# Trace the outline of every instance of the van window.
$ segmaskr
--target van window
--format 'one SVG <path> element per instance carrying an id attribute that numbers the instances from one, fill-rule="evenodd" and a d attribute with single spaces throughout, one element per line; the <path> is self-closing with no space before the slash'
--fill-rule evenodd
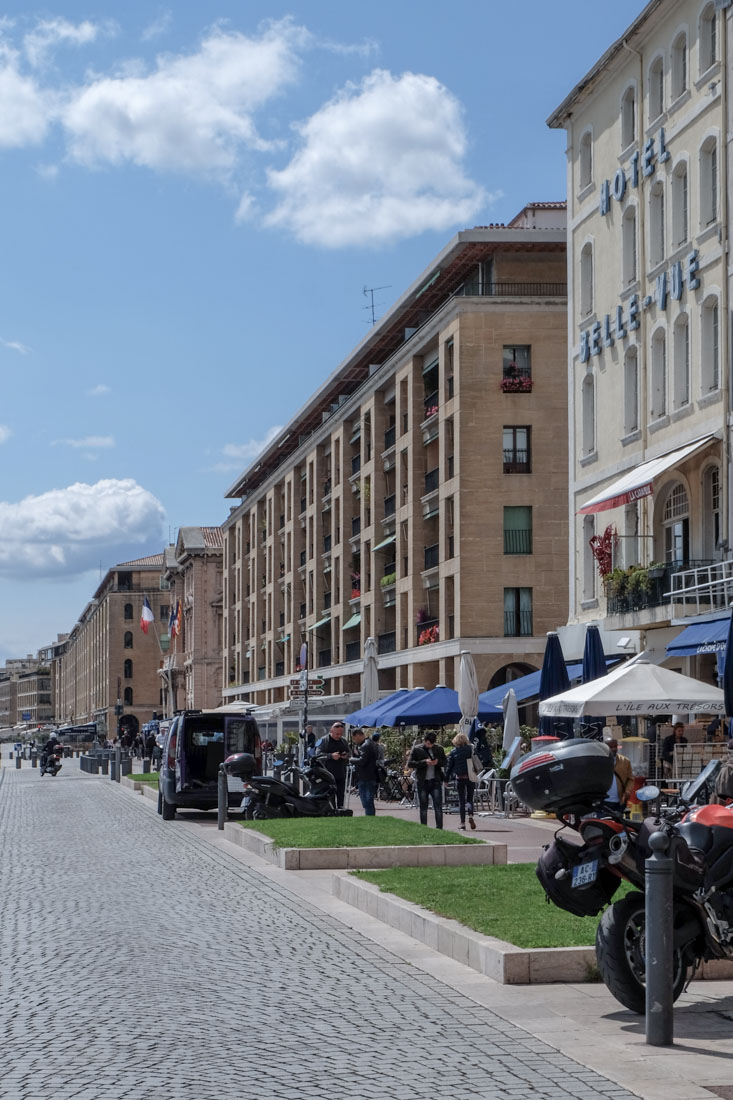
<path id="1" fill-rule="evenodd" d="M 257 738 L 257 726 L 251 719 L 239 718 L 234 717 L 225 719 L 226 736 L 225 755 L 244 752 L 255 753 Z"/>

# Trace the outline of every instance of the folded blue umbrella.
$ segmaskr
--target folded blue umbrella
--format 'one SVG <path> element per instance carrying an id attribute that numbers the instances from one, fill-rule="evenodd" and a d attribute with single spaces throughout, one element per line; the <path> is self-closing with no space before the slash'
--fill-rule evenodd
<path id="1" fill-rule="evenodd" d="M 547 640 L 540 677 L 539 692 L 539 700 L 543 701 L 570 689 L 570 683 L 566 664 L 557 632 L 547 632 Z M 546 717 L 540 719 L 540 735 L 564 738 L 572 737 L 572 720 Z"/>

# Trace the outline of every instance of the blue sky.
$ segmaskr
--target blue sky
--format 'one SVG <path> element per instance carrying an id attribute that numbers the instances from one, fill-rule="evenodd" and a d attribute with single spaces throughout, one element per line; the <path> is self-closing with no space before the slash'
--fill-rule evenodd
<path id="1" fill-rule="evenodd" d="M 363 286 L 387 287 L 376 295 L 382 310 L 401 293 L 459 228 L 510 219 L 528 201 L 565 198 L 565 135 L 545 128 L 547 115 L 642 8 L 641 0 L 584 0 L 497 2 L 327 4 L 307 1 L 284 7 L 255 3 L 67 3 L 49 9 L 11 3 L 0 11 L 0 364 L 0 660 L 34 651 L 73 626 L 103 571 L 119 561 L 160 550 L 181 525 L 222 523 L 229 510 L 223 493 L 276 427 L 283 424 L 364 335 L 368 316 Z"/>

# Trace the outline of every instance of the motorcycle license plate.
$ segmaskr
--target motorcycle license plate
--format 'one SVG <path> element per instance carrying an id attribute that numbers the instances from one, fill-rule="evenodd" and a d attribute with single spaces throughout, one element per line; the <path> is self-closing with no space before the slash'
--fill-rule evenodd
<path id="1" fill-rule="evenodd" d="M 595 881 L 597 877 L 598 869 L 598 860 L 593 860 L 580 864 L 573 868 L 571 884 L 573 888 L 585 886 Z"/>

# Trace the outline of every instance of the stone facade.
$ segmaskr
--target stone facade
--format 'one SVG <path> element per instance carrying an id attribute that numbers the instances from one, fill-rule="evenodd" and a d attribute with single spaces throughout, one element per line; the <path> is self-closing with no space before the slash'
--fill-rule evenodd
<path id="1" fill-rule="evenodd" d="M 309 641 L 309 665 L 323 678 L 326 695 L 358 691 L 366 637 L 378 639 L 381 689 L 456 683 L 461 649 L 472 651 L 482 689 L 540 665 L 547 631 L 565 622 L 567 611 L 567 387 L 565 204 L 537 204 L 527 208 L 511 223 L 459 233 L 230 490 L 227 496 L 241 499 L 224 524 L 224 697 L 268 704 L 286 699 L 303 640 Z"/>

